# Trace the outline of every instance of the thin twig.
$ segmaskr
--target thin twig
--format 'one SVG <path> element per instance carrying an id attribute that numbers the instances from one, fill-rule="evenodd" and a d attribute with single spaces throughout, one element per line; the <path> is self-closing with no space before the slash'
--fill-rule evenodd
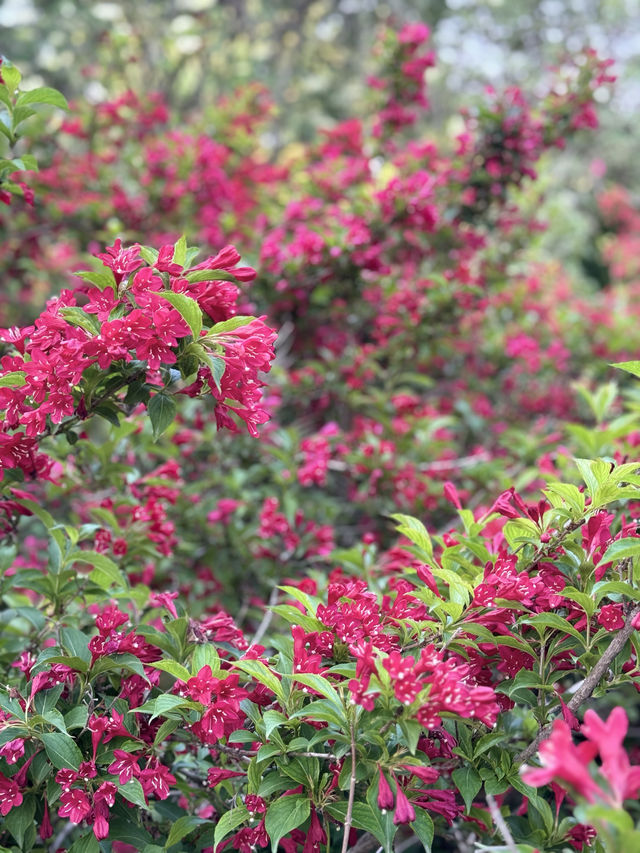
<path id="1" fill-rule="evenodd" d="M 353 808 L 355 795 L 356 777 L 356 755 L 355 732 L 355 724 L 352 719 L 350 727 L 351 749 L 351 772 L 349 790 L 348 803 L 344 826 L 344 834 L 342 848 L 342 853 L 347 853 L 349 844 L 349 838 L 352 821 Z"/>
<path id="2" fill-rule="evenodd" d="M 634 631 L 633 622 L 635 618 L 640 612 L 640 605 L 636 605 L 628 613 L 624 627 L 613 638 L 609 645 L 596 664 L 582 682 L 569 701 L 566 707 L 575 714 L 582 704 L 591 696 L 612 663 L 628 641 Z M 536 753 L 539 746 L 550 734 L 552 722 L 543 727 L 533 742 L 514 757 L 514 763 L 520 764 L 524 763 Z"/>
<path id="3" fill-rule="evenodd" d="M 263 617 L 255 633 L 250 645 L 257 645 L 268 629 L 273 618 L 274 613 L 271 608 L 276 604 L 279 591 L 277 587 L 274 587 L 271 592 L 268 603 L 268 605 L 263 615 Z"/>
<path id="4" fill-rule="evenodd" d="M 507 847 L 511 853 L 519 853 L 512 835 L 504 819 L 495 799 L 492 794 L 487 794 L 486 799 L 490 812 L 495 824 Z"/>

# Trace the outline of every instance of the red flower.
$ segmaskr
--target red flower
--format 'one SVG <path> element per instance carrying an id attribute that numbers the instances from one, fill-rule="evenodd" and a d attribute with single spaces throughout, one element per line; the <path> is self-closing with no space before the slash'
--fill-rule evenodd
<path id="1" fill-rule="evenodd" d="M 618 604 L 612 604 L 608 605 L 603 605 L 600 609 L 597 620 L 600 625 L 610 632 L 618 630 L 624 627 L 624 619 L 622 613 L 622 607 Z"/>

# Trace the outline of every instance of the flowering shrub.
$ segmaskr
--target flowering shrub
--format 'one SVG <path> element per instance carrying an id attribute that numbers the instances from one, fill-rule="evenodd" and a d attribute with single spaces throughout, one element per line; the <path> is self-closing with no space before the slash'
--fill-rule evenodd
<path id="1" fill-rule="evenodd" d="M 637 795 L 635 766 L 624 750 L 621 707 L 604 723 L 584 703 L 629 704 L 638 684 L 639 558 L 638 404 L 633 388 L 622 403 L 614 383 L 599 385 L 607 358 L 637 375 L 637 306 L 585 336 L 583 319 L 601 317 L 618 299 L 616 290 L 579 298 L 552 266 L 521 270 L 522 246 L 536 228 L 513 203 L 513 192 L 533 178 L 541 155 L 581 128 L 594 126 L 593 91 L 611 80 L 607 65 L 590 52 L 566 67 L 537 104 L 520 91 L 491 94 L 488 107 L 469 112 L 451 151 L 414 137 L 428 104 L 424 73 L 433 63 L 426 27 L 411 25 L 382 39 L 371 122 L 350 119 L 291 161 L 269 165 L 246 141 L 269 110 L 261 89 L 219 105 L 217 138 L 198 128 L 167 129 L 168 114 L 160 99 L 127 94 L 62 124 L 62 152 L 34 179 L 34 208 L 8 197 L 2 258 L 26 302 L 36 302 L 43 281 L 48 301 L 29 324 L 0 330 L 2 646 L 0 701 L 0 841 L 8 850 L 69 849 L 76 853 L 182 850 L 364 851 L 382 848 L 520 850 L 604 849 L 636 840 L 632 809 L 624 801 Z M 65 105 L 56 94 L 20 93 L 17 73 L 4 62 L 0 97 L 16 128 L 25 102 Z M 25 155 L 4 160 L 4 176 L 36 166 Z M 186 221 L 206 249 L 204 262 L 180 234 Z M 266 318 L 280 329 L 278 359 L 265 391 L 276 335 Z M 260 260 L 258 274 L 227 241 Z M 97 240 L 95 260 L 88 271 L 81 253 Z M 588 742 L 573 747 L 569 730 L 581 727 Z M 520 772 L 539 750 L 543 767 Z M 27 179 L 20 173 L 6 186 L 16 192 Z M 610 753 L 601 746 L 617 724 Z"/>

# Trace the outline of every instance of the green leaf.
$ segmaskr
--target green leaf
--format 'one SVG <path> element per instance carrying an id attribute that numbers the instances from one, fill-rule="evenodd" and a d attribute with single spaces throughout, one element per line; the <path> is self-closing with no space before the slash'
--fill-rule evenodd
<path id="1" fill-rule="evenodd" d="M 148 809 L 142 786 L 138 779 L 133 778 L 124 784 L 118 786 L 119 793 L 128 801 L 144 809 Z"/>
<path id="2" fill-rule="evenodd" d="M 429 558 L 433 558 L 433 547 L 430 536 L 424 524 L 417 519 L 411 516 L 400 514 L 392 514 L 391 517 L 397 523 L 396 528 L 398 532 L 406 537 L 421 549 L 426 552 Z"/>
<path id="3" fill-rule="evenodd" d="M 81 752 L 73 739 L 69 735 L 58 732 L 48 733 L 40 734 L 39 739 L 43 742 L 48 757 L 53 765 L 57 769 L 67 769 L 78 770 L 80 763 L 84 760 Z"/>
<path id="4" fill-rule="evenodd" d="M 90 831 L 76 840 L 69 850 L 69 853 L 100 853 L 100 846 L 94 834 Z"/>
<path id="5" fill-rule="evenodd" d="M 279 680 L 261 660 L 240 660 L 233 662 L 233 667 L 240 669 L 268 688 L 282 703 L 286 703 L 286 696 L 282 686 Z"/>
<path id="6" fill-rule="evenodd" d="M 70 324 L 76 327 L 80 327 L 93 336 L 98 334 L 100 330 L 100 324 L 93 315 L 85 313 L 82 309 L 74 306 L 59 308 L 58 313 Z"/>
<path id="7" fill-rule="evenodd" d="M 2 77 L 9 93 L 13 93 L 20 83 L 22 76 L 18 68 L 14 64 L 4 57 L 2 67 Z"/>
<path id="8" fill-rule="evenodd" d="M 474 767 L 467 765 L 453 771 L 451 775 L 454 782 L 461 794 L 465 803 L 467 814 L 471 806 L 474 798 L 478 793 L 482 786 L 482 781 Z"/>
<path id="9" fill-rule="evenodd" d="M 4 827 L 9 830 L 17 842 L 19 847 L 23 848 L 26 833 L 33 824 L 36 806 L 36 802 L 33 796 L 25 797 L 21 806 L 17 808 L 12 808 L 4 819 Z"/>
<path id="10" fill-rule="evenodd" d="M 158 292 L 158 296 L 168 301 L 178 311 L 189 327 L 192 333 L 194 340 L 198 340 L 202 327 L 202 312 L 196 300 L 185 294 L 181 293 L 175 293 L 171 291 Z"/>
<path id="11" fill-rule="evenodd" d="M 191 674 L 187 668 L 175 661 L 169 660 L 161 660 L 148 664 L 148 665 L 168 673 L 174 676 L 181 681 L 186 682 L 191 678 Z"/>
<path id="12" fill-rule="evenodd" d="M 432 819 L 424 809 L 420 808 L 415 808 L 416 819 L 410 823 L 410 827 L 422 843 L 426 853 L 430 853 L 434 835 L 434 827 Z"/>
<path id="13" fill-rule="evenodd" d="M 263 718 L 265 725 L 265 736 L 268 740 L 274 729 L 278 728 L 279 726 L 288 722 L 288 719 L 285 715 L 278 711 L 273 710 L 269 710 L 264 713 Z"/>
<path id="14" fill-rule="evenodd" d="M 214 676 L 220 671 L 220 658 L 214 645 L 210 643 L 197 645 L 194 651 L 192 661 L 192 671 L 195 676 L 204 666 L 209 666 Z"/>
<path id="15" fill-rule="evenodd" d="M 580 642 L 584 646 L 585 640 L 581 633 L 566 619 L 554 613 L 541 613 L 531 617 L 520 619 L 518 623 L 543 627 L 549 627 L 570 635 Z"/>
<path id="16" fill-rule="evenodd" d="M 24 372 L 20 371 L 10 371 L 0 377 L 0 387 L 22 387 L 26 382 L 26 376 Z"/>
<path id="17" fill-rule="evenodd" d="M 87 662 L 91 662 L 91 653 L 88 648 L 89 639 L 85 634 L 75 627 L 68 626 L 61 629 L 60 636 L 62 645 L 71 655 L 82 659 Z"/>
<path id="18" fill-rule="evenodd" d="M 85 706 L 76 706 L 66 713 L 64 717 L 66 729 L 69 730 L 79 728 L 84 728 L 86 725 L 88 717 L 88 708 Z"/>
<path id="19" fill-rule="evenodd" d="M 235 276 L 226 270 L 202 269 L 204 270 L 198 270 L 188 273 L 186 276 L 187 281 L 191 283 L 206 281 L 225 281 L 236 282 L 238 281 Z"/>
<path id="20" fill-rule="evenodd" d="M 165 394 L 157 393 L 151 399 L 148 406 L 148 411 L 152 426 L 154 440 L 157 440 L 166 430 L 173 421 L 177 412 L 177 408 L 173 399 Z"/>
<path id="21" fill-rule="evenodd" d="M 92 284 L 102 291 L 109 287 L 116 293 L 117 291 L 117 285 L 112 271 L 108 269 L 109 270 L 91 271 L 92 270 L 76 272 L 74 275 Z"/>
<path id="22" fill-rule="evenodd" d="M 327 679 L 320 675 L 311 673 L 295 673 L 291 676 L 287 676 L 319 693 L 327 699 L 335 708 L 340 713 L 344 713 L 344 705 L 339 695 Z"/>
<path id="23" fill-rule="evenodd" d="M 202 818 L 197 817 L 193 815 L 184 815 L 176 820 L 173 824 L 169 833 L 165 847 L 168 848 L 180 841 L 201 825 L 210 822 Z"/>
<path id="24" fill-rule="evenodd" d="M 71 554 L 69 558 L 69 562 L 79 562 L 88 564 L 93 566 L 93 570 L 88 574 L 91 581 L 102 589 L 107 590 L 114 584 L 119 587 L 125 589 L 128 587 L 128 583 L 115 562 L 105 555 L 95 551 L 86 551 L 78 549 Z"/>
<path id="25" fill-rule="evenodd" d="M 612 594 L 622 595 L 635 600 L 640 600 L 640 590 L 635 589 L 629 584 L 619 581 L 603 581 L 594 585 L 593 590 L 594 599 L 599 603 L 603 598 Z M 564 594 L 564 590 L 561 592 Z"/>
<path id="26" fill-rule="evenodd" d="M 634 538 L 630 537 L 617 540 L 611 543 L 600 561 L 601 564 L 618 561 L 630 557 L 634 557 L 640 555 L 640 538 Z"/>
<path id="27" fill-rule="evenodd" d="M 161 715 L 167 715 L 181 708 L 197 710 L 201 707 L 196 703 L 182 697 L 169 694 L 165 694 L 157 697 L 146 702 L 136 710 L 137 712 L 150 713 L 152 714 L 150 721 Z"/>
<path id="28" fill-rule="evenodd" d="M 310 813 L 310 801 L 307 797 L 300 795 L 289 795 L 277 800 L 268 807 L 265 818 L 265 828 L 272 845 L 272 853 L 276 853 L 280 839 L 301 825 L 308 817 Z"/>
<path id="29" fill-rule="evenodd" d="M 377 804 L 378 784 L 377 780 L 369 787 L 366 797 L 371 810 L 373 820 L 368 829 L 381 843 L 384 849 L 385 853 L 390 853 L 393 849 L 393 840 L 397 830 L 393 823 L 393 812 L 387 812 L 387 814 L 383 815 Z"/>
<path id="30" fill-rule="evenodd" d="M 214 850 L 217 849 L 219 843 L 225 839 L 232 831 L 249 819 L 249 813 L 246 807 L 242 805 L 223 814 L 217 822 L 214 834 Z"/>
<path id="31" fill-rule="evenodd" d="M 213 357 L 208 357 L 206 363 L 210 371 L 218 392 L 221 392 L 221 380 L 225 372 L 226 364 L 223 358 Z"/>
<path id="32" fill-rule="evenodd" d="M 344 728 L 347 722 L 343 713 L 337 711 L 334 703 L 324 699 L 305 704 L 303 708 L 289 715 L 290 720 L 300 718 L 316 721 L 332 723 L 341 729 Z"/>
<path id="33" fill-rule="evenodd" d="M 186 236 L 182 235 L 179 240 L 175 243 L 173 257 L 173 262 L 183 268 L 186 260 L 187 250 Z"/>
<path id="34" fill-rule="evenodd" d="M 640 377 L 640 361 L 628 361 L 626 362 L 614 363 L 609 366 L 611 366 L 625 371 L 637 377 Z"/>
<path id="35" fill-rule="evenodd" d="M 210 328 L 207 334 L 208 337 L 231 332 L 239 328 L 248 324 L 256 318 L 252 316 L 238 315 L 220 322 Z"/>
<path id="36" fill-rule="evenodd" d="M 375 822 L 371 808 L 368 803 L 353 802 L 352 823 L 354 827 L 367 831 L 371 831 L 372 824 Z M 345 822 L 348 805 L 346 801 L 332 803 L 323 810 L 343 824 Z"/>
<path id="37" fill-rule="evenodd" d="M 46 87 L 40 87 L 29 91 L 21 93 L 16 102 L 17 106 L 23 106 L 31 104 L 47 104 L 59 107 L 68 111 L 69 107 L 68 102 L 62 94 L 54 88 Z"/>
<path id="38" fill-rule="evenodd" d="M 110 841 L 117 840 L 132 845 L 136 850 L 140 850 L 153 841 L 152 836 L 132 819 L 115 818 L 110 821 L 109 836 Z"/>

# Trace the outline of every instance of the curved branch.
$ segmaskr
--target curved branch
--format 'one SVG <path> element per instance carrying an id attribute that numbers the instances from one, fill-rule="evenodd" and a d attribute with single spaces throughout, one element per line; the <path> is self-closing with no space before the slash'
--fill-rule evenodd
<path id="1" fill-rule="evenodd" d="M 590 697 L 614 660 L 622 650 L 634 631 L 633 621 L 640 613 L 640 605 L 636 605 L 628 612 L 624 627 L 612 638 L 608 647 L 591 671 L 587 675 L 567 704 L 568 709 L 573 713 Z M 552 722 L 542 728 L 533 742 L 515 756 L 514 763 L 524 763 L 535 754 L 543 740 L 547 738 L 551 732 Z"/>

